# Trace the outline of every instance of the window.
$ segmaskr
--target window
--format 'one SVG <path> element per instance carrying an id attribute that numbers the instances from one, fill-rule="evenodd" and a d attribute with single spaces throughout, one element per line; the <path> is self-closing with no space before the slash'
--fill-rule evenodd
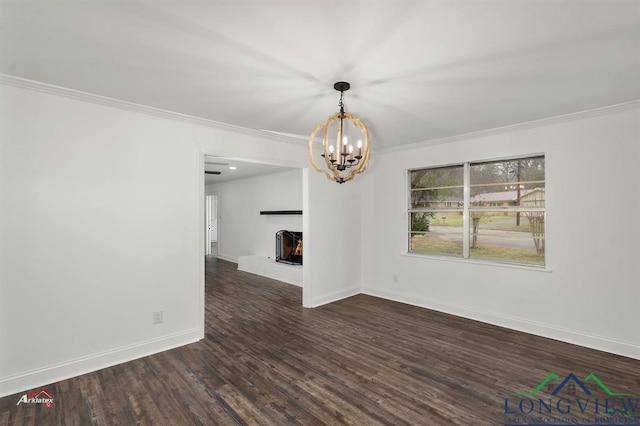
<path id="1" fill-rule="evenodd" d="M 525 158 L 470 163 L 409 171 L 408 250 L 413 253 L 493 261 L 507 263 L 545 266 L 545 156 L 533 156 Z"/>

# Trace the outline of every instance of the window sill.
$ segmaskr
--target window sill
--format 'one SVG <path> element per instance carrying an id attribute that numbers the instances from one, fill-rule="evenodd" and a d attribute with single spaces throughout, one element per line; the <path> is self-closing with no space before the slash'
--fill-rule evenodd
<path id="1" fill-rule="evenodd" d="M 553 271 L 549 266 L 539 266 L 520 264 L 514 264 L 488 261 L 473 259 L 468 259 L 452 257 L 420 254 L 406 252 L 402 252 L 401 256 L 414 258 L 454 262 L 458 263 L 479 265 L 495 267 L 501 267 L 549 273 Z"/>

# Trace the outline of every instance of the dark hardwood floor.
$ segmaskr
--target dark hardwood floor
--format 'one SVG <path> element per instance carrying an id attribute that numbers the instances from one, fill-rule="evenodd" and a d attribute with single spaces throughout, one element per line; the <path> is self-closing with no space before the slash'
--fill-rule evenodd
<path id="1" fill-rule="evenodd" d="M 562 378 L 571 373 L 582 379 L 592 372 L 613 391 L 640 394 L 640 361 L 622 357 L 377 298 L 360 295 L 314 309 L 302 309 L 300 288 L 235 270 L 237 265 L 210 257 L 206 261 L 206 338 L 197 343 L 45 386 L 54 397 L 54 407 L 31 404 L 16 405 L 23 393 L 0 399 L 0 425 L 132 425 L 259 424 L 282 425 L 296 424 L 411 425 L 496 425 L 505 423 L 505 399 L 516 392 L 531 391 L 552 371 Z"/>

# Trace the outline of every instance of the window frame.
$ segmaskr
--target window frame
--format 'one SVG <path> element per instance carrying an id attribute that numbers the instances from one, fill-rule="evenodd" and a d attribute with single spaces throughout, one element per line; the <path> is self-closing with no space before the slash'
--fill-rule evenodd
<path id="1" fill-rule="evenodd" d="M 544 181 L 531 181 L 532 183 L 540 182 L 544 183 L 544 190 L 547 195 L 546 154 L 543 152 L 481 160 L 468 161 L 423 167 L 409 168 L 405 170 L 406 197 L 405 254 L 409 256 L 458 261 L 469 263 L 479 263 L 500 266 L 504 266 L 528 269 L 550 271 L 548 264 L 548 254 L 546 245 L 547 233 L 547 201 L 545 197 L 544 207 L 518 206 L 471 206 L 471 167 L 477 164 L 515 161 L 540 157 L 545 159 Z M 508 212 L 535 212 L 542 213 L 544 225 L 544 234 L 545 250 L 542 264 L 529 263 L 490 259 L 470 256 L 471 216 L 473 212 L 501 213 Z M 412 213 L 418 212 L 450 213 L 454 212 L 462 214 L 462 243 L 463 249 L 460 256 L 455 256 L 437 253 L 419 253 L 411 250 L 411 241 L 412 235 L 421 234 L 426 234 L 426 232 L 412 232 Z M 412 200 L 411 173 L 415 171 L 463 166 L 463 197 L 462 208 L 412 208 Z"/>

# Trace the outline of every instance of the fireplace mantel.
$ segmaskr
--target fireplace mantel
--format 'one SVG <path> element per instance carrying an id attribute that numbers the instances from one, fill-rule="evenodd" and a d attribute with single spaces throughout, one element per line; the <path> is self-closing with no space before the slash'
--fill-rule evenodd
<path id="1" fill-rule="evenodd" d="M 302 210 L 269 210 L 267 211 L 260 211 L 260 215 L 302 215 Z"/>

